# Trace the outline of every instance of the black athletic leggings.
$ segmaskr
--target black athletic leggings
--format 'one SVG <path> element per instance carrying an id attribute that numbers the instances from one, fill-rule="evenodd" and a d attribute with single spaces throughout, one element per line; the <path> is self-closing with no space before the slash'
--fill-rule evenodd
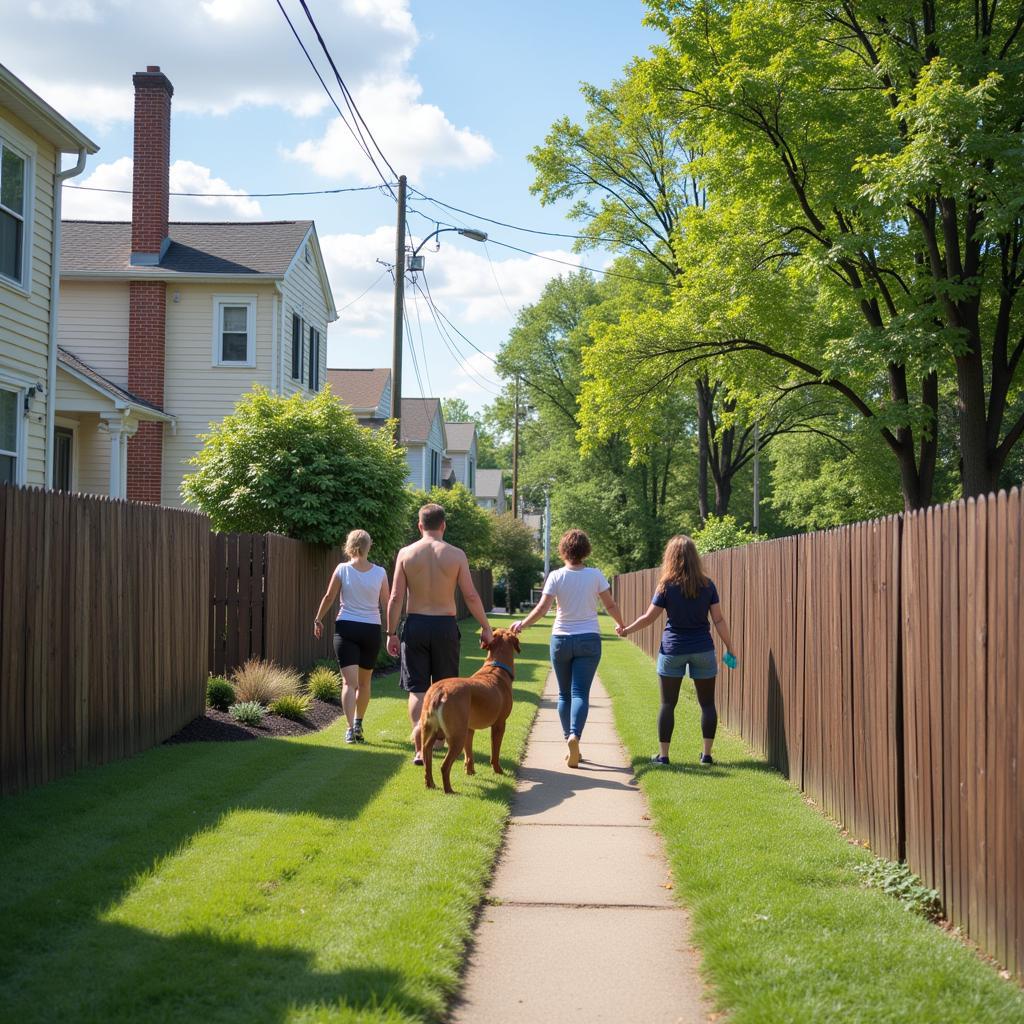
<path id="1" fill-rule="evenodd" d="M 682 678 L 659 676 L 661 695 L 661 705 L 658 718 L 659 742 L 667 743 L 671 741 L 675 720 L 675 709 L 679 696 Z M 714 739 L 717 727 L 717 713 L 715 705 L 715 678 L 693 680 L 701 710 L 701 721 L 702 735 L 704 739 Z"/>

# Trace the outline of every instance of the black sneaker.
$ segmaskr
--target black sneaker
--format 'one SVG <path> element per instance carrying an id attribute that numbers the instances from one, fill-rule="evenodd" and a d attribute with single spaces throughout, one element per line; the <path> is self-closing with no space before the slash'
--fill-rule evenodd
<path id="1" fill-rule="evenodd" d="M 650 762 L 657 765 L 669 765 L 670 763 L 668 755 L 662 755 L 658 754 L 651 757 Z"/>
<path id="2" fill-rule="evenodd" d="M 712 765 L 715 763 L 711 754 L 702 754 L 700 756 L 699 763 L 708 765 Z"/>

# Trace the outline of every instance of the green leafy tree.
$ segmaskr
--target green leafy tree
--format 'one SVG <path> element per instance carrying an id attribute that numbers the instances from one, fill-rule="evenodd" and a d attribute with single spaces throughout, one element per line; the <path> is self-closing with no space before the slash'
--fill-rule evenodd
<path id="1" fill-rule="evenodd" d="M 493 537 L 490 564 L 496 579 L 505 578 L 507 585 L 507 608 L 514 608 L 528 597 L 530 589 L 538 582 L 543 569 L 543 559 L 539 552 L 533 531 L 521 520 L 508 513 L 493 518 Z"/>
<path id="2" fill-rule="evenodd" d="M 713 199 L 708 208 L 731 233 L 720 233 L 719 252 L 738 240 L 754 242 L 760 253 L 730 277 L 763 277 L 778 267 L 791 267 L 814 294 L 819 344 L 805 350 L 748 333 L 702 339 L 712 352 L 758 352 L 778 362 L 786 374 L 836 390 L 874 427 L 898 463 L 905 505 L 920 507 L 932 500 L 946 402 L 953 406 L 963 492 L 976 495 L 992 488 L 1024 430 L 1020 397 L 1023 348 L 1019 323 L 1024 237 L 1024 167 L 1018 156 L 1024 112 L 1024 39 L 1019 5 L 937 3 L 932 0 L 894 0 L 885 4 L 776 0 L 648 0 L 650 22 L 669 38 L 648 69 L 662 110 L 675 116 L 703 152 L 698 172 Z M 719 305 L 730 294 L 717 287 Z"/>
<path id="3" fill-rule="evenodd" d="M 451 489 L 436 486 L 428 491 L 412 490 L 411 494 L 414 510 L 427 503 L 435 503 L 445 508 L 446 527 L 445 540 L 464 550 L 471 565 L 475 567 L 487 565 L 491 552 L 494 517 L 478 505 L 475 498 L 463 484 L 457 482 Z M 407 539 L 414 540 L 418 536 L 414 527 Z"/>
<path id="4" fill-rule="evenodd" d="M 359 426 L 351 412 L 332 396 L 328 387 L 308 400 L 299 394 L 284 399 L 259 386 L 240 400 L 234 412 L 212 426 L 201 449 L 190 462 L 196 469 L 185 477 L 181 489 L 185 501 L 207 514 L 216 530 L 238 532 L 275 532 L 310 543 L 335 545 L 353 528 L 364 528 L 372 534 L 378 559 L 391 557 L 407 534 L 409 500 L 404 485 L 406 466 L 404 454 L 387 431 L 374 432 Z"/>
<path id="5" fill-rule="evenodd" d="M 445 398 L 441 400 L 444 422 L 472 422 L 476 426 L 477 438 L 477 468 L 501 468 L 499 460 L 501 446 L 487 410 L 482 413 L 473 413 L 464 399 L 458 398 Z"/>
<path id="6" fill-rule="evenodd" d="M 475 418 L 471 413 L 467 402 L 461 398 L 441 398 L 442 414 L 445 422 L 475 422 Z"/>

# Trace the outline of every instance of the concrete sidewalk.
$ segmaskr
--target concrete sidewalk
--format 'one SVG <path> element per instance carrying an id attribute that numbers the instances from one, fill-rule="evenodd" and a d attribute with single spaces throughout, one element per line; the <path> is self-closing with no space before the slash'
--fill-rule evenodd
<path id="1" fill-rule="evenodd" d="M 451 1015 L 452 1024 L 518 1024 L 522 1022 L 688 1024 L 707 1021 L 696 952 L 690 947 L 688 915 L 672 901 L 670 876 L 659 838 L 651 829 L 646 806 L 613 725 L 610 702 L 599 680 L 595 680 L 590 713 L 581 746 L 584 762 L 572 771 L 564 763 L 565 745 L 556 710 L 557 687 L 550 676 L 522 767 L 505 844 L 477 929 L 461 996 Z"/>

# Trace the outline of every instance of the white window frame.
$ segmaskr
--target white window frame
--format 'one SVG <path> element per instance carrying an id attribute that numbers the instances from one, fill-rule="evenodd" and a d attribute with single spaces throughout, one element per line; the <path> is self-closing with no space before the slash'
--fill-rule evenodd
<path id="1" fill-rule="evenodd" d="M 0 284 L 25 295 L 31 294 L 32 281 L 33 245 L 35 222 L 35 166 L 37 151 L 35 145 L 12 130 L 4 123 L 0 121 L 0 145 L 10 149 L 25 161 L 24 204 L 21 259 L 22 277 L 21 282 L 0 273 Z"/>
<path id="2" fill-rule="evenodd" d="M 216 367 L 231 368 L 251 368 L 256 366 L 256 329 L 257 295 L 220 294 L 213 296 L 212 365 Z M 247 321 L 247 357 L 244 361 L 238 360 L 223 360 L 222 355 L 222 309 L 227 306 L 248 306 Z"/>
<path id="3" fill-rule="evenodd" d="M 15 458 L 15 476 L 14 483 L 24 485 L 26 481 L 26 444 L 25 413 L 26 387 L 19 382 L 0 373 L 0 391 L 11 393 L 15 394 L 16 406 L 16 427 L 15 450 L 0 449 L 0 454 L 11 455 Z"/>

